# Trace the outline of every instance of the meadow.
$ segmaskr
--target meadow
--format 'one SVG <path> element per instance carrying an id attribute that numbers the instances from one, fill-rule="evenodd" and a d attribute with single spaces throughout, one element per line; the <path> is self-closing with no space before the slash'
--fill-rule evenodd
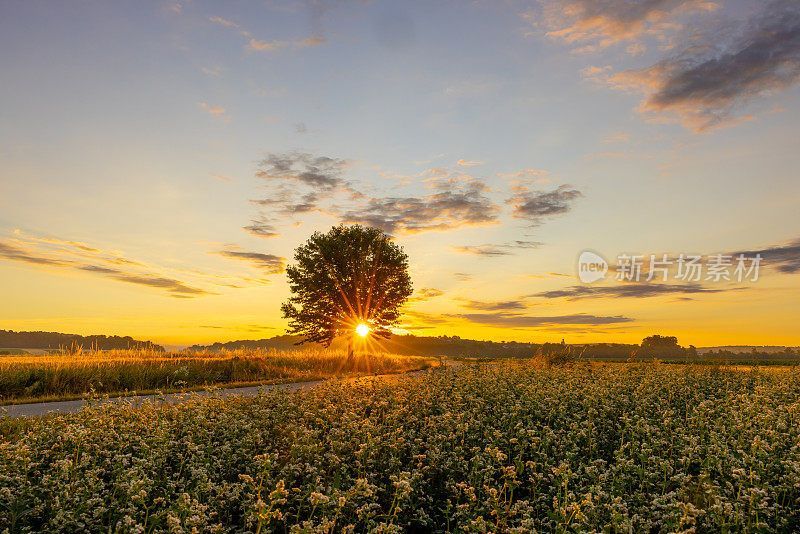
<path id="1" fill-rule="evenodd" d="M 200 398 L 175 406 L 148 405 L 138 409 L 117 405 L 94 407 L 73 415 L 0 421 L 0 531 L 19 532 L 735 532 L 796 532 L 800 525 L 800 373 L 797 368 L 735 368 L 657 364 L 579 364 L 551 367 L 520 361 L 496 365 L 467 365 L 429 371 L 421 375 L 331 382 L 304 392 L 267 394 L 251 398 Z"/>
<path id="2" fill-rule="evenodd" d="M 0 402 L 24 402 L 80 398 L 88 394 L 101 395 L 108 394 L 163 392 L 199 389 L 210 386 L 241 386 L 265 383 L 292 382 L 323 379 L 335 376 L 353 376 L 402 372 L 429 367 L 434 359 L 390 354 L 356 354 L 354 359 L 348 359 L 345 351 L 312 349 L 288 351 L 249 349 L 215 352 L 164 353 L 159 351 L 137 350 L 85 351 L 57 352 L 41 355 L 14 355 L 0 356 Z"/>

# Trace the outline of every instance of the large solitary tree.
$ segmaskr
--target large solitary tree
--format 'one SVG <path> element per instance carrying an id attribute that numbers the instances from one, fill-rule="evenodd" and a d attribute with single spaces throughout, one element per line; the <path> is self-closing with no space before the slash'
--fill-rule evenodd
<path id="1" fill-rule="evenodd" d="M 361 336 L 369 334 L 387 338 L 390 334 L 389 327 L 397 323 L 400 316 L 400 308 L 413 291 L 408 269 L 408 258 L 400 246 L 393 242 L 390 237 L 377 228 L 354 225 L 340 225 L 332 228 L 326 233 L 315 232 L 304 245 L 297 248 L 294 255 L 295 264 L 288 267 L 286 271 L 292 295 L 282 306 L 283 316 L 289 320 L 289 332 L 303 335 L 303 341 L 319 342 L 328 347 L 334 338 L 344 335 L 349 339 L 349 358 L 353 355 L 352 340 L 357 331 Z"/>

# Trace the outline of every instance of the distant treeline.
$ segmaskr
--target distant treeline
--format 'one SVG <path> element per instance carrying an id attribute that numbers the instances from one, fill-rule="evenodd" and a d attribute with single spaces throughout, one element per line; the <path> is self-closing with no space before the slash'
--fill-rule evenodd
<path id="1" fill-rule="evenodd" d="M 585 358 L 595 357 L 600 358 L 628 358 L 632 352 L 639 349 L 639 345 L 611 344 L 601 344 L 582 346 L 563 345 L 559 343 L 546 343 L 542 344 L 510 341 L 493 341 L 464 339 L 458 336 L 436 336 L 393 335 L 389 340 L 378 340 L 377 344 L 388 352 L 405 355 L 461 357 L 475 357 L 496 358 L 501 357 L 522 358 L 531 357 L 537 354 L 549 354 L 570 349 L 582 353 Z M 259 349 L 291 350 L 309 346 L 323 348 L 319 345 L 311 343 L 297 346 L 300 336 L 282 335 L 260 340 L 243 340 L 207 345 L 194 345 L 185 350 L 190 351 L 206 350 L 213 352 L 224 350 Z M 336 339 L 332 347 L 339 348 L 345 342 Z"/>
<path id="2" fill-rule="evenodd" d="M 640 344 L 603 343 L 564 345 L 560 343 L 529 343 L 510 341 L 488 341 L 463 339 L 458 336 L 444 336 L 432 337 L 408 335 L 394 335 L 389 339 L 376 342 L 388 352 L 404 355 L 497 358 L 501 357 L 524 358 L 570 351 L 579 359 L 615 360 L 644 359 L 735 362 L 746 362 L 755 360 L 784 361 L 800 359 L 798 352 L 788 348 L 780 352 L 752 352 L 710 351 L 700 355 L 694 346 L 680 347 L 674 337 L 649 336 Z M 207 345 L 196 345 L 189 347 L 187 351 L 205 351 L 217 352 L 224 350 L 260 349 L 291 350 L 312 347 L 322 349 L 322 346 L 313 343 L 296 345 L 302 339 L 298 336 L 283 335 L 259 340 L 243 340 Z M 334 341 L 333 348 L 342 348 L 345 341 Z"/>
<path id="3" fill-rule="evenodd" d="M 574 350 L 584 358 L 600 358 L 625 359 L 631 356 L 632 352 L 639 350 L 639 345 L 618 344 L 564 345 L 560 343 L 545 343 L 541 344 L 511 341 L 495 341 L 464 339 L 458 336 L 436 336 L 394 335 L 388 340 L 379 339 L 376 343 L 388 352 L 404 355 L 497 358 L 501 357 L 526 358 L 541 354 L 550 354 L 567 350 Z M 243 340 L 207 345 L 195 345 L 187 348 L 186 351 L 206 351 L 217 352 L 223 350 L 262 349 L 289 350 L 311 347 L 323 348 L 315 343 L 297 345 L 302 337 L 289 335 L 282 335 L 258 340 Z M 340 348 L 346 343 L 341 339 L 333 341 L 333 348 Z"/>
<path id="4" fill-rule="evenodd" d="M 164 351 L 164 348 L 149 341 L 140 341 L 127 336 L 113 336 L 97 335 L 85 336 L 52 332 L 33 331 L 29 332 L 17 332 L 9 330 L 0 330 L 0 348 L 62 349 L 73 350 L 80 347 L 84 350 L 141 349 Z"/>
<path id="5" fill-rule="evenodd" d="M 698 358 L 705 361 L 738 362 L 763 361 L 795 361 L 800 360 L 800 350 L 786 347 L 781 351 L 760 351 L 756 349 L 749 351 L 713 350 L 705 352 Z"/>
<path id="6" fill-rule="evenodd" d="M 381 339 L 375 342 L 387 352 L 404 355 L 417 355 L 424 356 L 439 355 L 453 357 L 461 356 L 470 357 L 526 357 L 535 354 L 540 345 L 528 343 L 480 341 L 463 339 L 457 336 L 424 337 L 409 335 L 394 335 L 388 340 Z M 310 343 L 297 345 L 302 337 L 290 335 L 283 335 L 259 340 L 243 340 L 207 345 L 196 345 L 186 348 L 187 351 L 207 350 L 214 352 L 222 350 L 260 349 L 291 350 L 311 347 L 323 349 L 321 345 Z M 342 348 L 346 342 L 338 338 L 332 345 L 333 348 Z M 563 348 L 559 343 L 553 347 Z"/>
<path id="7" fill-rule="evenodd" d="M 184 350 L 188 352 L 201 351 L 218 352 L 224 350 L 230 351 L 235 350 L 262 349 L 287 350 L 298 350 L 310 347 L 318 347 L 319 345 L 312 343 L 305 344 L 301 346 L 296 344 L 302 339 L 298 336 L 286 335 L 282 335 L 258 340 L 239 340 L 222 343 L 218 342 L 208 345 L 192 345 Z"/>

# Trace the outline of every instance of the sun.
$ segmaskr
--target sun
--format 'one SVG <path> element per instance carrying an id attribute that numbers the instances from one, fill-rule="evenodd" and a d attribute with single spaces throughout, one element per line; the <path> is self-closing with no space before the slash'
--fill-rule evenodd
<path id="1" fill-rule="evenodd" d="M 371 329 L 365 324 L 362 323 L 357 326 L 355 330 L 358 335 L 362 337 L 366 337 Z"/>

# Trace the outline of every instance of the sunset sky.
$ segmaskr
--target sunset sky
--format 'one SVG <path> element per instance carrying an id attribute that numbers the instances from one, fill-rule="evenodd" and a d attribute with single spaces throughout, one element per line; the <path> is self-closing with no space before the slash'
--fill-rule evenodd
<path id="1" fill-rule="evenodd" d="M 393 234 L 408 254 L 415 289 L 401 331 L 494 340 L 592 342 L 638 342 L 649 334 L 675 335 L 683 345 L 800 345 L 800 3 L 685 0 L 616 1 L 612 0 L 427 2 L 220 2 L 166 1 L 154 2 L 1 2 L 0 20 L 0 329 L 129 335 L 171 345 L 270 337 L 285 332 L 279 308 L 289 293 L 283 269 L 310 234 L 341 222 L 371 224 Z M 616 281 L 618 255 L 681 255 L 735 255 L 762 256 L 758 281 L 676 280 Z M 593 250 L 613 264 L 606 279 L 585 285 L 575 277 L 578 255 Z"/>

